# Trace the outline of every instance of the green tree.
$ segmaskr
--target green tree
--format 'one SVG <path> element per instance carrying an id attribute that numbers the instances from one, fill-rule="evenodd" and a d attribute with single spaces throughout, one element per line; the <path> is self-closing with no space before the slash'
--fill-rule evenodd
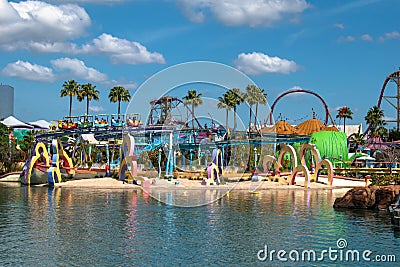
<path id="1" fill-rule="evenodd" d="M 0 175 L 5 172 L 6 173 L 16 170 L 18 161 L 23 159 L 22 155 L 20 150 L 18 150 L 16 142 L 12 140 L 9 140 L 9 135 L 11 131 L 11 128 L 7 127 L 7 126 L 0 123 Z"/>
<path id="2" fill-rule="evenodd" d="M 352 147 L 354 151 L 355 153 L 359 145 L 365 145 L 366 143 L 365 137 L 364 134 L 361 133 L 361 127 L 359 127 L 358 132 L 353 134 L 349 136 L 349 141 L 350 147 Z"/>
<path id="3" fill-rule="evenodd" d="M 352 115 L 353 113 L 350 108 L 346 107 L 348 106 L 343 106 L 343 107 L 338 109 L 338 115 L 337 113 L 336 118 L 342 119 L 343 117 L 344 127 L 343 132 L 347 132 L 345 131 L 346 123 L 346 119 L 352 119 Z"/>
<path id="4" fill-rule="evenodd" d="M 218 101 L 217 107 L 220 109 L 225 109 L 226 111 L 226 128 L 227 132 L 229 128 L 228 120 L 229 112 L 232 108 L 233 103 L 233 99 L 232 97 L 233 95 L 228 92 L 224 94 L 223 95 L 222 97 L 218 97 L 219 103 Z"/>
<path id="5" fill-rule="evenodd" d="M 87 104 L 86 102 L 86 114 L 89 115 L 89 103 L 92 99 L 98 101 L 99 99 L 99 92 L 93 84 L 88 83 L 82 85 L 80 90 L 78 92 L 77 98 L 79 102 L 83 101 L 86 97 Z"/>
<path id="6" fill-rule="evenodd" d="M 391 129 L 389 131 L 388 137 L 389 141 L 395 141 L 400 140 L 400 131 L 399 131 L 395 128 Z"/>
<path id="7" fill-rule="evenodd" d="M 194 129 L 194 125 L 195 115 L 194 108 L 203 103 L 202 99 L 201 98 L 202 94 L 197 92 L 196 90 L 189 90 L 187 95 L 183 97 L 185 106 L 186 105 L 191 105 L 192 121 L 192 126 Z"/>
<path id="8" fill-rule="evenodd" d="M 377 106 L 374 106 L 368 110 L 367 114 L 364 119 L 366 119 L 365 120 L 369 126 L 369 135 L 371 138 L 378 137 L 383 137 L 387 134 L 386 123 L 383 119 L 384 115 L 384 111 Z"/>
<path id="9" fill-rule="evenodd" d="M 120 104 L 122 100 L 122 102 L 126 102 L 130 101 L 131 96 L 129 91 L 124 88 L 125 87 L 120 86 L 116 86 L 110 89 L 109 98 L 112 103 L 118 102 L 118 116 L 120 113 Z"/>
<path id="10" fill-rule="evenodd" d="M 253 105 L 257 103 L 258 101 L 257 96 L 258 98 L 258 90 L 256 86 L 254 85 L 249 85 L 246 87 L 246 91 L 245 100 L 249 105 L 249 113 L 250 111 L 249 120 L 249 131 L 251 130 L 251 126 L 253 110 Z"/>
<path id="11" fill-rule="evenodd" d="M 266 105 L 267 101 L 267 94 L 263 91 L 265 90 L 258 87 L 257 86 L 255 90 L 256 96 L 256 104 L 255 102 L 256 107 L 254 123 L 255 127 L 257 125 L 258 109 L 259 104 Z"/>
<path id="12" fill-rule="evenodd" d="M 35 131 L 33 130 L 29 131 L 27 133 L 19 143 L 20 143 L 20 148 L 24 151 L 26 156 L 28 157 L 32 156 L 31 153 L 32 149 L 35 144 Z"/>
<path id="13" fill-rule="evenodd" d="M 240 89 L 236 88 L 233 88 L 228 91 L 228 92 L 231 96 L 232 102 L 232 106 L 234 114 L 234 120 L 233 131 L 234 133 L 237 127 L 237 106 L 238 106 L 243 103 L 244 103 L 245 99 L 245 95 Z"/>
<path id="14" fill-rule="evenodd" d="M 77 95 L 80 87 L 79 83 L 78 83 L 74 80 L 69 80 L 64 82 L 63 87 L 60 92 L 61 93 L 61 97 L 64 97 L 69 96 L 69 115 L 71 118 L 72 112 L 72 101 L 74 96 Z"/>

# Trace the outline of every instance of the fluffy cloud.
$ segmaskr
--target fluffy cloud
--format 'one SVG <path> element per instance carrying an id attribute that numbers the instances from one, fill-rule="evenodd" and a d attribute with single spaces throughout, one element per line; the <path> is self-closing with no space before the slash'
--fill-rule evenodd
<path id="1" fill-rule="evenodd" d="M 353 42 L 357 39 L 353 36 L 340 36 L 338 40 L 338 42 Z"/>
<path id="2" fill-rule="evenodd" d="M 374 41 L 374 38 L 369 34 L 364 34 L 358 37 L 350 35 L 346 36 L 340 36 L 337 41 L 341 43 L 345 43 L 359 41 L 366 41 L 370 42 Z"/>
<path id="3" fill-rule="evenodd" d="M 394 31 L 393 32 L 385 33 L 383 36 L 379 37 L 379 41 L 383 41 L 382 42 L 387 40 L 394 39 L 400 39 L 400 32 Z"/>
<path id="4" fill-rule="evenodd" d="M 121 3 L 127 0 L 47 0 L 47 2 L 64 3 L 68 2 L 75 3 L 109 3 Z"/>
<path id="5" fill-rule="evenodd" d="M 284 19 L 296 19 L 296 16 L 311 6 L 304 0 L 282 0 L 278 1 L 274 0 L 177 0 L 178 5 L 182 8 L 185 15 L 191 20 L 195 22 L 200 22 L 204 21 L 207 12 L 211 13 L 216 19 L 227 25 L 235 26 L 242 25 L 256 26 L 260 25 L 265 26 L 270 26 L 275 22 Z"/>
<path id="6" fill-rule="evenodd" d="M 76 53 L 80 53 L 95 54 L 110 55 L 111 63 L 116 64 L 132 64 L 157 63 L 164 64 L 165 60 L 163 56 L 159 53 L 155 52 L 149 52 L 146 47 L 137 42 L 133 42 L 125 39 L 116 38 L 109 34 L 104 33 L 97 38 L 95 38 L 91 44 L 86 44 Z"/>
<path id="7" fill-rule="evenodd" d="M 294 62 L 286 59 L 282 59 L 278 57 L 271 57 L 262 53 L 254 52 L 247 54 L 243 53 L 239 54 L 237 59 L 234 62 L 234 64 L 238 69 L 246 74 L 252 75 L 256 75 L 267 72 L 288 74 L 288 73 L 297 71 L 301 67 Z"/>
<path id="8" fill-rule="evenodd" d="M 38 1 L 33 1 L 9 2 L 6 0 L 0 0 L 0 36 L 1 34 L 0 45 L 10 50 L 14 46 L 18 46 L 22 43 L 31 41 L 42 42 L 42 41 L 53 42 L 62 41 L 79 37 L 84 33 L 86 28 L 91 24 L 90 18 L 84 9 L 76 5 L 70 4 L 57 6 Z"/>
<path id="9" fill-rule="evenodd" d="M 344 27 L 345 29 L 344 24 L 340 23 L 336 23 L 335 25 L 334 23 L 334 27 L 341 29 L 344 29 Z"/>
<path id="10" fill-rule="evenodd" d="M 80 54 L 89 54 L 110 56 L 111 63 L 116 64 L 133 64 L 156 63 L 164 64 L 165 60 L 162 54 L 155 52 L 149 52 L 146 47 L 137 42 L 121 39 L 105 33 L 94 39 L 89 43 L 81 46 L 66 41 L 81 37 L 85 32 L 85 30 L 91 23 L 90 17 L 83 8 L 73 4 L 52 5 L 48 3 L 39 1 L 22 1 L 18 3 L 10 2 L 6 0 L 0 0 L 0 48 L 7 51 L 13 51 L 19 49 L 25 49 L 37 53 L 55 53 Z M 90 2 L 112 2 L 104 0 L 97 1 L 93 0 Z M 66 3 L 66 1 L 53 1 Z M 78 2 L 76 1 L 67 1 L 68 2 Z"/>
<path id="11" fill-rule="evenodd" d="M 362 39 L 360 40 L 367 41 L 373 41 L 373 37 L 371 35 L 367 34 L 363 34 L 360 38 Z"/>
<path id="12" fill-rule="evenodd" d="M 79 46 L 73 43 L 63 42 L 29 42 L 19 46 L 20 47 L 36 53 L 54 53 L 83 54 L 98 55 L 109 56 L 112 64 L 134 64 L 157 63 L 164 64 L 165 62 L 163 55 L 157 52 L 149 52 L 146 47 L 139 43 L 115 37 L 109 34 L 104 33 L 90 42 L 90 43 Z M 3 48 L 7 49 L 4 45 Z"/>
<path id="13" fill-rule="evenodd" d="M 81 79 L 86 81 L 95 82 L 106 84 L 109 83 L 107 75 L 100 72 L 93 68 L 87 67 L 83 61 L 77 59 L 65 58 L 59 58 L 61 59 L 52 60 L 51 63 L 53 68 L 42 66 L 19 60 L 13 63 L 9 63 L 2 71 L 2 74 L 6 76 L 15 77 L 26 80 L 45 82 L 53 82 L 66 76 L 69 77 L 73 76 L 76 79 Z M 57 70 L 57 74 L 53 72 Z"/>
<path id="14" fill-rule="evenodd" d="M 120 80 L 113 80 L 106 84 L 110 87 L 119 86 L 121 86 L 125 88 L 125 89 L 132 90 L 136 89 L 138 86 L 138 84 L 134 82 L 125 80 L 126 79 L 122 79 Z"/>
<path id="15" fill-rule="evenodd" d="M 59 58 L 61 59 L 52 60 L 51 63 L 56 70 L 61 71 L 67 71 L 71 75 L 77 79 L 81 78 L 87 81 L 90 81 L 102 83 L 106 82 L 108 79 L 107 75 L 102 73 L 98 71 L 93 68 L 87 67 L 83 61 L 77 59 L 65 58 Z"/>
<path id="16" fill-rule="evenodd" d="M 101 106 L 89 106 L 89 110 L 95 112 L 100 112 L 106 110 Z"/>
<path id="17" fill-rule="evenodd" d="M 20 78 L 22 79 L 43 82 L 53 82 L 56 78 L 56 76 L 51 68 L 46 67 L 19 60 L 13 63 L 9 63 L 2 71 L 3 75 Z"/>

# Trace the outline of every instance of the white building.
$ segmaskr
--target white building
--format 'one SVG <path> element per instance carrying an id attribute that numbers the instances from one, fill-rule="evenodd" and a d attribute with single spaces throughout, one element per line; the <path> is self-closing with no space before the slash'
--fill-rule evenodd
<path id="1" fill-rule="evenodd" d="M 356 125 L 349 124 L 348 126 L 346 123 L 345 130 L 346 136 L 348 137 L 353 134 L 360 132 L 358 133 L 363 134 L 362 124 Z M 341 132 L 343 132 L 344 127 L 343 123 L 342 125 L 337 125 L 338 130 Z"/>
<path id="2" fill-rule="evenodd" d="M 14 114 L 14 88 L 8 85 L 6 85 L 0 84 L 0 119 L 5 118 L 11 115 L 13 116 Z"/>

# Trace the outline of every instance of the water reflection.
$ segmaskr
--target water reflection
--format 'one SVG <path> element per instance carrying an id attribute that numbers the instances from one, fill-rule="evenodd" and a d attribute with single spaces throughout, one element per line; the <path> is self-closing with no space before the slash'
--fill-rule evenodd
<path id="1" fill-rule="evenodd" d="M 336 240 L 344 237 L 352 248 L 363 249 L 372 249 L 376 252 L 396 254 L 400 245 L 399 232 L 393 229 L 387 211 L 379 212 L 364 210 L 334 210 L 332 206 L 334 199 L 342 193 L 330 190 L 264 190 L 257 194 L 251 194 L 246 190 L 232 192 L 207 205 L 192 208 L 176 207 L 168 204 L 182 203 L 189 204 L 198 200 L 212 199 L 220 193 L 215 190 L 205 191 L 175 192 L 163 190 L 151 193 L 133 190 L 101 190 L 56 188 L 8 187 L 0 186 L 0 234 L 2 238 L 0 245 L 0 262 L 5 265 L 39 266 L 43 265 L 72 266 L 102 266 L 107 265 L 118 266 L 179 265 L 202 266 L 207 265 L 250 266 L 266 264 L 257 261 L 256 252 L 267 244 L 273 249 L 314 249 L 319 250 L 336 246 Z M 165 202 L 162 203 L 152 197 L 156 195 Z"/>
<path id="2" fill-rule="evenodd" d="M 178 189 L 151 188 L 142 190 L 158 201 L 166 204 L 178 207 L 195 207 L 209 204 L 214 202 L 220 199 L 225 196 L 228 192 L 226 190 L 214 189 L 188 189 L 186 190 Z"/>

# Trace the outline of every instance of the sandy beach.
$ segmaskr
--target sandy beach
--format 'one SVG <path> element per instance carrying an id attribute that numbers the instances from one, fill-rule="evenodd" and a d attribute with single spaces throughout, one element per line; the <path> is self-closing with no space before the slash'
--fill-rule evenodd
<path id="1" fill-rule="evenodd" d="M 304 177 L 296 177 L 296 185 L 289 185 L 282 182 L 262 181 L 255 182 L 251 181 L 229 182 L 218 185 L 202 185 L 200 180 L 191 180 L 183 178 L 173 179 L 171 182 L 165 179 L 151 178 L 150 181 L 150 188 L 154 188 L 189 189 L 204 189 L 243 190 L 254 191 L 259 190 L 280 189 L 284 190 L 287 189 L 296 189 L 305 190 L 304 183 Z M 57 188 L 91 188 L 114 189 L 139 189 L 143 187 L 139 185 L 123 183 L 122 181 L 112 178 L 96 178 L 92 179 L 71 180 L 54 185 Z M 332 186 L 326 184 L 328 179 L 324 178 L 319 178 L 319 182 L 314 182 L 310 183 L 310 189 L 322 189 L 320 190 L 328 189 L 351 188 L 358 186 L 365 186 L 365 182 L 362 180 L 359 181 L 335 178 L 333 182 Z"/>

